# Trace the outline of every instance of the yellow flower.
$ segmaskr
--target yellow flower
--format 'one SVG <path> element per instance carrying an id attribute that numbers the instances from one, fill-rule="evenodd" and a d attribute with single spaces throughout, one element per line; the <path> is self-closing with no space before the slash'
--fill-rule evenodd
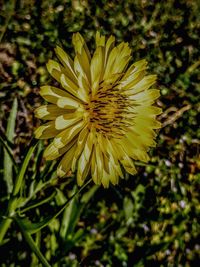
<path id="1" fill-rule="evenodd" d="M 147 154 L 148 149 L 156 144 L 154 140 L 156 135 L 155 129 L 160 128 L 160 124 L 156 119 L 156 115 L 161 114 L 161 109 L 152 105 L 159 96 L 159 89 L 148 89 L 155 83 L 156 75 L 146 75 L 147 61 L 141 60 L 127 67 L 131 57 L 131 50 L 127 43 L 122 42 L 115 47 L 115 38 L 111 35 L 107 41 L 97 31 L 96 36 L 96 50 L 92 56 L 83 38 L 79 33 L 75 33 L 72 40 L 75 50 L 75 57 L 73 61 L 60 47 L 56 47 L 55 52 L 61 63 L 51 60 L 47 64 L 47 69 L 52 76 L 62 86 L 58 88 L 48 85 L 41 87 L 40 94 L 46 101 L 52 103 L 37 108 L 35 113 L 38 118 L 49 121 L 35 131 L 36 138 L 44 139 L 53 138 L 53 140 L 45 150 L 44 155 L 47 160 L 53 160 L 62 156 L 57 171 L 59 177 L 65 176 L 68 172 L 77 170 L 77 179 L 78 185 L 82 185 L 87 176 L 90 175 L 95 183 L 108 187 L 110 182 L 114 185 L 118 183 L 119 177 L 123 178 L 124 171 L 134 175 L 136 171 L 134 161 L 142 161 L 147 162 L 149 158 Z"/>

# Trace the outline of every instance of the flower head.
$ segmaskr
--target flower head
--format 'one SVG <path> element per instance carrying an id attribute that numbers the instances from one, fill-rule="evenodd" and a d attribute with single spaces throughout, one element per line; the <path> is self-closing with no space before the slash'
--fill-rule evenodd
<path id="1" fill-rule="evenodd" d="M 79 33 L 73 35 L 73 43 L 75 50 L 75 57 L 73 61 L 59 46 L 55 50 L 56 54 L 61 63 L 51 60 L 47 64 L 47 69 L 54 79 L 60 84 L 60 88 L 47 85 L 41 87 L 40 94 L 50 104 L 42 106 L 36 109 L 35 113 L 38 118 L 49 121 L 35 131 L 36 138 L 44 139 L 53 138 L 53 140 L 45 150 L 44 155 L 47 160 L 53 160 L 62 156 L 57 170 L 58 176 L 65 176 L 70 170 L 77 171 L 77 181 L 80 186 L 89 174 L 95 183 L 108 187 L 110 182 L 114 185 L 118 183 L 119 177 L 123 178 L 124 170 L 133 175 L 137 172 L 133 163 L 137 160 L 147 162 L 149 158 L 147 154 L 149 147 L 155 146 L 155 129 L 160 128 L 160 124 L 156 119 L 156 115 L 161 114 L 161 109 L 152 105 L 159 96 L 159 90 L 150 88 L 156 81 L 156 75 L 146 75 L 147 62 L 143 59 L 127 67 L 131 57 L 131 50 L 127 43 L 122 42 L 115 47 L 115 38 L 111 35 L 107 41 L 97 31 L 96 38 L 96 50 L 92 56 L 83 38 Z"/>

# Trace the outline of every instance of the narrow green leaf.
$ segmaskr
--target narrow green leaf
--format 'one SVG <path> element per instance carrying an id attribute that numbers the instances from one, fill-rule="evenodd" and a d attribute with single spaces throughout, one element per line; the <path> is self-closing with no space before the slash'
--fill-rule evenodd
<path id="1" fill-rule="evenodd" d="M 75 236 L 74 235 L 74 230 L 76 226 L 84 207 L 89 201 L 99 187 L 100 186 L 93 185 L 92 188 L 82 195 L 80 202 L 75 198 L 73 199 L 68 207 L 67 206 L 64 212 L 60 229 L 60 235 L 66 242 L 67 244 L 68 240 L 68 236 L 71 235 Z"/>
<path id="2" fill-rule="evenodd" d="M 35 242 L 36 246 L 40 249 L 41 243 L 41 232 L 37 232 L 35 236 Z M 33 253 L 32 256 L 32 260 L 30 266 L 34 267 L 35 266 L 39 266 L 39 260 L 37 256 L 35 256 L 37 255 Z"/>
<path id="3" fill-rule="evenodd" d="M 73 233 L 84 207 L 89 201 L 99 187 L 100 186 L 93 185 L 92 188 L 85 193 L 83 195 L 80 202 L 75 198 L 71 201 L 70 205 L 65 209 L 63 216 L 62 222 L 61 224 L 60 235 L 67 243 L 67 238 L 70 234 L 74 235 Z"/>
<path id="4" fill-rule="evenodd" d="M 23 224 L 24 230 L 31 234 L 37 233 L 37 232 L 49 224 L 54 217 L 55 216 L 50 215 L 48 216 L 42 221 L 41 222 L 33 223 L 26 217 L 18 217 L 18 221 L 19 221 Z"/>
<path id="5" fill-rule="evenodd" d="M 9 141 L 4 132 L 0 129 L 0 136 L 2 139 L 6 144 L 9 150 L 12 151 L 13 147 L 14 149 L 14 144 L 10 141 Z"/>
<path id="6" fill-rule="evenodd" d="M 7 185 L 7 191 L 9 195 L 12 192 L 13 188 L 13 163 L 12 159 L 6 149 L 4 149 L 4 179 Z M 9 116 L 6 131 L 6 136 L 8 140 L 9 141 L 13 142 L 14 138 L 15 130 L 15 126 L 17 111 L 18 103 L 16 97 L 13 102 L 12 108 Z"/>
<path id="7" fill-rule="evenodd" d="M 47 267 L 51 267 L 51 266 L 41 252 L 38 247 L 35 243 L 33 239 L 30 234 L 30 233 L 27 232 L 22 220 L 18 219 L 20 218 L 15 217 L 15 219 L 20 228 L 25 239 L 29 245 L 31 249 L 36 255 L 43 265 L 43 266 Z"/>
<path id="8" fill-rule="evenodd" d="M 12 161 L 12 163 L 14 167 L 16 174 L 17 172 L 17 168 L 18 168 L 12 153 L 12 148 L 10 146 L 8 141 L 4 135 L 3 136 L 1 132 L 0 134 L 0 142 L 2 145 L 4 149 L 5 149 L 9 156 Z"/>
<path id="9" fill-rule="evenodd" d="M 42 200 L 32 204 L 20 210 L 20 213 L 23 213 L 30 210 L 31 209 L 38 207 L 52 200 L 55 196 L 57 192 L 55 190 L 51 195 L 44 199 L 42 199 Z"/>
<path id="10" fill-rule="evenodd" d="M 37 176 L 40 181 L 40 170 L 41 164 L 43 157 L 44 146 L 42 140 L 39 140 L 39 142 L 37 148 L 35 152 L 35 157 L 34 157 L 35 159 L 32 166 L 32 175 L 31 179 L 35 181 L 37 178 Z"/>
<path id="11" fill-rule="evenodd" d="M 14 196 L 17 195 L 21 187 L 24 177 L 26 171 L 30 160 L 35 149 L 38 143 L 38 141 L 37 140 L 33 140 L 30 145 L 27 153 L 25 158 L 19 171 L 19 173 L 16 179 L 16 181 L 14 187 L 13 194 Z"/>
<path id="12" fill-rule="evenodd" d="M 81 207 L 82 206 L 78 201 L 76 197 L 74 197 L 72 201 L 70 203 L 65 209 L 64 214 L 63 212 L 63 217 L 60 230 L 60 236 L 65 240 L 69 233 L 72 234 L 75 227 L 78 219 L 80 215 Z"/>
<path id="13" fill-rule="evenodd" d="M 92 186 L 86 193 L 84 193 L 81 199 L 81 203 L 87 204 L 90 200 L 99 187 L 98 185 L 96 185 Z"/>
<path id="14" fill-rule="evenodd" d="M 74 245 L 86 236 L 86 231 L 83 230 L 85 229 L 79 229 L 76 231 L 77 232 L 73 234 L 72 239 L 67 239 L 65 243 L 62 246 L 63 252 L 64 250 L 66 254 L 68 252 L 74 247 L 76 246 Z"/>
<path id="15" fill-rule="evenodd" d="M 77 194 L 79 194 L 91 181 L 91 179 L 85 184 L 75 193 L 57 210 L 55 214 L 47 216 L 44 220 L 36 223 L 32 223 L 31 221 L 26 218 L 19 218 L 23 223 L 25 230 L 31 234 L 35 233 L 48 225 L 51 221 L 62 213 L 66 207 L 67 207 Z"/>

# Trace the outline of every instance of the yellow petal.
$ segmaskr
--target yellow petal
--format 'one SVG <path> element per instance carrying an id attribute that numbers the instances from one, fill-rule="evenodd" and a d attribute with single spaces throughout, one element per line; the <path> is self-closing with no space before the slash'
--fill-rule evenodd
<path id="1" fill-rule="evenodd" d="M 58 46 L 56 46 L 55 51 L 57 56 L 65 68 L 66 75 L 75 83 L 77 83 L 77 78 L 73 68 L 73 62 L 72 60 L 63 49 Z"/>
<path id="2" fill-rule="evenodd" d="M 53 121 L 49 122 L 37 128 L 35 132 L 35 137 L 38 139 L 48 139 L 53 137 L 57 135 L 60 131 L 55 128 L 55 123 L 54 121 L 52 122 Z"/>
<path id="3" fill-rule="evenodd" d="M 95 52 L 92 58 L 90 67 L 91 77 L 91 86 L 93 97 L 96 94 L 99 87 L 99 83 L 100 83 L 102 78 L 103 64 L 104 64 L 103 59 L 104 58 L 103 49 L 102 47 L 98 47 L 95 51 Z"/>
<path id="4" fill-rule="evenodd" d="M 97 180 L 98 176 L 97 178 L 97 172 L 96 157 L 94 151 L 94 149 L 93 149 L 91 157 L 91 176 L 95 184 L 99 184 L 101 183 Z"/>
<path id="5" fill-rule="evenodd" d="M 112 67 L 114 67 L 113 69 L 113 73 L 119 73 L 123 72 L 125 68 L 131 57 L 130 58 L 131 53 L 131 49 L 129 48 L 128 43 L 125 43 L 124 42 L 120 43 L 117 47 L 117 49 L 118 53 L 115 61 L 115 65 Z"/>
<path id="6" fill-rule="evenodd" d="M 106 188 L 108 184 L 109 186 L 109 179 L 107 179 L 108 175 L 108 174 L 104 168 L 104 160 L 102 152 L 101 152 L 99 147 L 97 143 L 96 143 L 94 147 L 93 152 L 91 163 L 91 172 L 92 178 L 95 184 L 96 184 L 100 185 L 102 182 L 102 178 L 106 179 L 105 183 L 104 181 L 103 181 Z M 106 173 L 105 174 L 105 175 L 102 174 Z"/>
<path id="7" fill-rule="evenodd" d="M 89 84 L 91 79 L 90 74 L 90 64 L 89 62 L 84 60 L 82 56 L 83 55 L 77 54 L 76 55 L 74 61 L 74 68 L 77 76 L 80 75 L 84 77 L 88 82 Z"/>
<path id="8" fill-rule="evenodd" d="M 69 127 L 77 123 L 81 120 L 83 115 L 81 114 L 83 113 L 79 113 L 75 112 L 71 114 L 65 114 L 60 116 L 56 118 L 55 123 L 55 127 L 57 130 L 61 130 Z"/>
<path id="9" fill-rule="evenodd" d="M 108 57 L 108 59 L 106 65 L 105 71 L 103 79 L 105 80 L 109 78 L 110 76 L 110 75 L 123 72 L 130 59 L 131 49 L 129 48 L 127 43 L 122 43 L 115 47 L 113 48 Z"/>
<path id="10" fill-rule="evenodd" d="M 63 74 L 61 74 L 60 77 L 60 82 L 63 88 L 68 92 L 76 97 L 77 97 L 78 86 L 65 75 Z"/>
<path id="11" fill-rule="evenodd" d="M 109 156 L 108 150 L 107 145 L 108 147 L 107 142 L 107 141 L 105 137 L 101 134 L 97 134 L 97 141 L 99 144 L 104 155 L 108 158 Z"/>
<path id="12" fill-rule="evenodd" d="M 157 76 L 155 75 L 150 75 L 146 76 L 134 85 L 131 83 L 127 85 L 126 84 L 125 88 L 123 88 L 129 90 L 125 93 L 128 95 L 136 94 L 142 91 L 144 91 L 150 88 L 155 82 L 157 78 Z"/>
<path id="13" fill-rule="evenodd" d="M 110 74 L 108 78 L 104 81 L 101 83 L 101 87 L 105 88 L 104 89 L 105 91 L 107 87 L 108 88 L 110 89 L 110 85 L 116 83 L 118 79 L 119 81 L 120 79 L 123 75 L 122 73 L 116 73 L 114 74 Z"/>
<path id="14" fill-rule="evenodd" d="M 59 153 L 59 149 L 57 147 L 56 148 L 52 142 L 51 144 L 49 144 L 46 148 L 44 152 L 44 156 L 46 160 L 53 160 L 57 158 L 62 154 Z"/>
<path id="15" fill-rule="evenodd" d="M 134 113 L 136 113 L 141 116 L 148 117 L 155 116 L 153 115 L 158 115 L 162 113 L 162 109 L 154 106 L 137 106 L 133 108 Z"/>
<path id="16" fill-rule="evenodd" d="M 72 42 L 74 46 L 75 50 L 75 52 L 81 54 L 83 52 L 85 53 L 88 59 L 89 62 L 91 58 L 89 50 L 83 38 L 80 33 L 74 33 L 72 38 Z"/>
<path id="17" fill-rule="evenodd" d="M 89 51 L 85 42 L 83 38 L 79 33 L 74 33 L 73 36 L 72 41 L 75 49 L 76 55 L 74 62 L 74 69 L 77 75 L 78 75 L 80 72 L 83 77 L 85 73 L 86 75 L 86 76 L 89 82 L 90 82 L 90 61 L 91 59 Z"/>
<path id="18" fill-rule="evenodd" d="M 134 73 L 144 71 L 146 69 L 147 65 L 147 61 L 143 59 L 144 60 L 141 60 L 132 64 L 128 69 L 125 74 L 123 78 L 122 77 L 122 81 L 124 81 L 128 79 L 126 78 L 131 78 L 131 77 Z"/>
<path id="19" fill-rule="evenodd" d="M 96 33 L 96 47 L 103 46 L 105 46 L 105 36 L 101 36 L 98 30 Z"/>
<path id="20" fill-rule="evenodd" d="M 59 98 L 56 103 L 58 107 L 65 109 L 69 109 L 73 110 L 78 109 L 81 105 L 78 101 L 70 97 L 61 97 L 63 98 Z"/>
<path id="21" fill-rule="evenodd" d="M 110 179 L 109 174 L 108 174 L 105 172 L 104 171 L 101 179 L 101 182 L 104 188 L 108 188 L 109 186 L 109 181 Z"/>
<path id="22" fill-rule="evenodd" d="M 153 142 L 154 142 L 152 138 L 148 138 L 148 136 L 144 135 L 145 134 L 139 135 L 136 133 L 129 132 L 126 136 L 126 138 L 121 139 L 117 147 L 120 150 L 122 157 L 125 152 L 129 157 L 135 159 L 133 160 L 138 160 L 146 162 L 149 161 L 149 157 L 147 153 L 147 150 L 150 145 L 153 146 Z M 121 150 L 123 149 L 124 151 Z"/>
<path id="23" fill-rule="evenodd" d="M 54 138 L 53 143 L 55 147 L 60 148 L 61 148 L 67 145 L 71 140 L 77 136 L 77 135 L 82 129 L 85 126 L 83 121 L 80 121 L 80 122 L 64 130 Z"/>
<path id="24" fill-rule="evenodd" d="M 83 128 L 78 137 L 77 144 L 77 148 L 75 152 L 72 164 L 72 171 L 74 172 L 76 167 L 76 163 L 78 159 L 83 151 L 85 145 L 89 132 L 87 125 L 85 128 Z"/>
<path id="25" fill-rule="evenodd" d="M 108 58 L 110 53 L 114 47 L 115 43 L 115 37 L 111 35 L 107 41 L 106 43 L 105 52 L 105 64 L 107 64 Z"/>
<path id="26" fill-rule="evenodd" d="M 150 146 L 153 147 L 157 144 L 156 143 L 154 140 L 156 136 L 156 135 L 155 131 L 147 126 L 146 128 L 144 124 L 143 126 L 142 124 L 134 127 L 134 129 L 131 129 L 127 136 L 126 140 L 129 141 L 129 145 L 131 148 L 131 143 L 135 154 L 137 154 L 137 151 L 141 149 L 142 152 L 143 150 L 146 152 Z"/>
<path id="27" fill-rule="evenodd" d="M 72 98 L 72 96 L 66 92 L 62 90 L 52 86 L 46 85 L 48 86 L 42 86 L 40 89 L 40 95 L 47 101 L 54 104 L 57 104 L 58 99 L 60 99 L 64 97 L 65 98 Z"/>
<path id="28" fill-rule="evenodd" d="M 71 168 L 71 164 L 73 159 L 76 148 L 76 144 L 74 144 L 66 153 L 63 157 L 57 169 L 57 174 L 59 177 L 63 177 L 65 175 L 69 172 Z"/>
<path id="29" fill-rule="evenodd" d="M 119 176 L 117 172 L 116 173 L 116 168 L 112 165 L 110 163 L 110 173 L 108 177 L 109 181 L 114 185 L 118 184 L 119 180 Z"/>
<path id="30" fill-rule="evenodd" d="M 88 135 L 87 141 L 86 141 L 84 149 L 78 161 L 77 178 L 77 182 L 80 187 L 83 183 L 88 174 L 90 168 L 91 162 L 91 158 L 93 146 L 93 141 L 94 137 L 92 132 L 91 131 Z"/>
<path id="31" fill-rule="evenodd" d="M 66 113 L 67 111 L 64 109 L 62 109 L 57 106 L 52 104 L 53 105 L 49 104 L 51 105 L 43 105 L 37 108 L 36 108 L 34 112 L 36 117 L 44 120 L 54 120 L 59 116 Z"/>
<path id="32" fill-rule="evenodd" d="M 47 67 L 48 72 L 52 75 L 51 76 L 59 82 L 60 82 L 60 76 L 62 72 L 62 68 L 60 64 L 57 62 L 53 60 L 49 60 L 46 65 Z"/>
<path id="33" fill-rule="evenodd" d="M 78 83 L 79 87 L 78 92 L 78 96 L 80 93 L 80 89 L 83 89 L 85 92 L 85 94 L 89 94 L 90 92 L 90 85 L 86 79 L 80 74 L 79 76 L 78 74 Z"/>
<path id="34" fill-rule="evenodd" d="M 117 73 L 121 73 L 126 67 L 131 58 L 130 56 L 124 56 L 121 60 L 120 62 L 116 62 L 116 66 L 114 72 Z"/>
<path id="35" fill-rule="evenodd" d="M 96 153 L 96 157 L 97 173 L 97 180 L 100 181 L 101 181 L 104 168 L 104 161 L 102 152 L 98 143 L 97 142 L 94 149 L 95 155 Z"/>
<path id="36" fill-rule="evenodd" d="M 120 80 L 119 84 L 119 88 L 123 90 L 123 91 L 128 90 L 132 88 L 136 85 L 137 85 L 137 83 L 141 81 L 145 74 L 145 70 L 141 70 L 134 72 L 128 76 L 127 77 L 125 80 L 124 77 Z M 128 92 L 125 93 L 128 94 Z"/>
<path id="37" fill-rule="evenodd" d="M 60 148 L 55 147 L 54 143 L 53 142 L 47 146 L 47 147 L 44 152 L 44 156 L 46 160 L 53 160 L 61 156 L 69 150 L 76 142 L 76 140 L 74 139 L 65 146 L 59 149 Z"/>
<path id="38" fill-rule="evenodd" d="M 140 93 L 129 96 L 129 98 L 135 101 L 136 101 L 137 104 L 144 105 L 152 105 L 150 104 L 154 103 L 155 99 L 157 99 L 160 95 L 160 91 L 156 89 L 148 89 L 150 90 L 140 92 Z"/>
<path id="39" fill-rule="evenodd" d="M 107 152 L 109 155 L 109 172 L 107 173 L 111 174 L 110 168 L 114 169 L 115 172 L 117 176 L 121 176 L 119 177 L 124 178 L 124 176 L 121 169 L 119 162 L 119 159 L 122 157 L 120 153 L 119 155 L 119 151 L 115 142 L 113 141 L 115 140 L 109 140 L 107 144 L 108 144 L 107 147 Z"/>
<path id="40" fill-rule="evenodd" d="M 106 65 L 104 74 L 103 79 L 104 80 L 108 79 L 110 75 L 114 74 L 113 70 L 115 63 L 116 58 L 118 55 L 118 51 L 117 47 L 114 47 L 108 56 L 107 62 Z"/>
<path id="41" fill-rule="evenodd" d="M 117 144 L 113 138 L 112 140 L 106 139 L 107 145 L 106 144 L 107 150 L 108 152 L 110 157 L 111 157 L 114 162 L 115 160 L 115 164 L 118 165 L 118 161 L 121 157 L 121 151 L 118 149 Z"/>
<path id="42" fill-rule="evenodd" d="M 147 128 L 156 129 L 162 128 L 161 127 L 161 123 L 156 120 L 156 119 L 146 116 L 141 116 L 140 114 L 134 118 L 134 122 L 136 126 L 136 127 L 143 126 Z"/>
<path id="43" fill-rule="evenodd" d="M 129 154 L 128 156 L 126 149 L 127 151 L 128 147 L 124 146 L 124 144 L 122 140 L 121 139 L 119 144 L 116 143 L 115 147 L 119 154 L 118 153 L 118 158 L 120 162 L 124 168 L 127 172 L 133 175 L 137 172 L 133 163 L 133 161 L 129 156 Z M 118 166 L 118 163 L 117 164 Z"/>
<path id="44" fill-rule="evenodd" d="M 137 173 L 136 169 L 135 168 L 134 164 L 131 158 L 127 155 L 126 154 L 125 152 L 121 160 L 120 161 L 125 170 L 129 173 L 133 175 Z"/>
<path id="45" fill-rule="evenodd" d="M 87 80 L 80 74 L 78 74 L 78 80 L 79 88 L 77 92 L 77 96 L 85 103 L 88 103 L 90 99 L 89 95 L 90 93 L 90 86 L 88 82 L 88 80 Z"/>
<path id="46" fill-rule="evenodd" d="M 134 159 L 135 160 L 139 160 L 145 162 L 146 162 L 150 159 L 149 158 L 145 149 L 145 143 L 144 139 L 142 140 L 139 138 L 138 137 L 132 136 L 132 138 L 124 138 L 125 139 L 121 141 L 121 147 L 124 147 L 126 151 L 126 153 L 129 157 Z M 123 152 L 121 152 L 122 156 L 123 159 Z M 152 138 L 151 141 L 152 143 Z M 142 145 L 139 145 L 140 144 Z"/>
<path id="47" fill-rule="evenodd" d="M 143 60 L 140 60 L 134 63 L 133 64 L 135 68 L 135 71 L 140 70 L 147 66 L 147 61 L 145 59 L 141 59 Z"/>

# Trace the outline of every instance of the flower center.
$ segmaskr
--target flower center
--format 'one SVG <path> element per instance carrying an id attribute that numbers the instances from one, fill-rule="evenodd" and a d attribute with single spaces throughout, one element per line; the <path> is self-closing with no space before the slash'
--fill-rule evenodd
<path id="1" fill-rule="evenodd" d="M 133 124 L 130 123 L 133 118 L 133 112 L 129 110 L 131 110 L 131 101 L 124 95 L 120 94 L 119 89 L 113 87 L 109 89 L 99 88 L 98 92 L 95 96 L 91 98 L 90 102 L 86 105 L 86 109 L 89 115 L 90 126 L 95 128 L 97 132 L 99 132 L 108 137 L 115 137 L 121 138 L 125 133 L 128 129 L 126 128 Z"/>

